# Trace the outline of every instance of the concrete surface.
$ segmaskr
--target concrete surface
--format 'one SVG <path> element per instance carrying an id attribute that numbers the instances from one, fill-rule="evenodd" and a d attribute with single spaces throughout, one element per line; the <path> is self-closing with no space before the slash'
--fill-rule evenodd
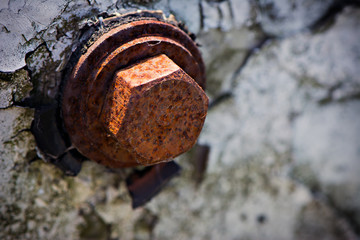
<path id="1" fill-rule="evenodd" d="M 0 2 L 0 217 L 0 239 L 255 239 L 360 239 L 360 233 L 360 78 L 360 9 L 356 1 L 343 3 L 334 0 L 320 1 L 285 1 L 281 0 L 253 1 L 228 0 L 222 1 L 135 0 L 131 1 L 92 0 L 58 1 L 15 0 Z M 155 198 L 144 207 L 132 211 L 130 197 L 126 189 L 124 179 L 128 171 L 112 171 L 92 162 L 85 162 L 78 177 L 65 176 L 56 166 L 44 161 L 38 153 L 34 139 L 29 129 L 34 116 L 33 105 L 50 102 L 55 98 L 59 85 L 58 79 L 78 41 L 79 32 L 85 21 L 94 20 L 101 12 L 120 13 L 138 9 L 161 9 L 167 16 L 171 13 L 186 24 L 198 37 L 208 74 L 207 93 L 212 102 L 199 143 L 210 145 L 211 151 L 204 180 L 197 188 L 194 179 L 194 150 L 176 159 L 183 168 L 182 175 L 176 178 Z M 21 101 L 30 96 L 35 97 L 31 104 Z"/>

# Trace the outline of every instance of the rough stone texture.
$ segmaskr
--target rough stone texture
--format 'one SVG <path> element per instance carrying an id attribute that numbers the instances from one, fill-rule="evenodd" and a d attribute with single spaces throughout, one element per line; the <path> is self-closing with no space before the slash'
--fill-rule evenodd
<path id="1" fill-rule="evenodd" d="M 259 9 L 259 20 L 265 32 L 272 35 L 279 36 L 284 36 L 292 34 L 300 30 L 303 30 L 312 25 L 322 17 L 325 15 L 325 14 L 336 1 L 334 0 L 312 1 L 314 0 L 295 0 L 291 1 L 283 0 L 259 0 L 257 2 Z"/>
<path id="2" fill-rule="evenodd" d="M 358 121 L 360 114 L 360 101 L 356 100 L 340 103 L 336 103 L 323 106 L 310 107 L 295 121 L 294 130 L 293 146 L 295 165 L 296 163 L 295 176 L 303 180 L 312 188 L 316 188 L 315 183 L 320 189 L 317 190 L 329 196 L 337 207 L 341 208 L 345 212 L 352 213 L 357 224 L 360 224 L 360 180 L 359 176 L 360 168 L 359 154 L 360 144 L 360 121 Z M 322 171 L 315 171 L 320 168 Z M 311 178 L 313 181 L 306 181 Z"/>
<path id="3" fill-rule="evenodd" d="M 38 44 L 42 41 L 42 36 L 46 29 L 57 16 L 61 14 L 66 5 L 66 1 L 57 1 L 57 0 L 42 2 L 44 1 L 30 1 L 21 0 L 17 1 L 8 1 L 7 5 L 5 0 L 3 2 L 0 11 L 0 19 L 1 33 L 0 37 L 2 40 L 0 43 L 0 52 L 1 54 L 0 71 L 13 71 L 22 67 L 25 66 L 25 54 L 35 49 Z"/>
<path id="4" fill-rule="evenodd" d="M 27 71 L 21 69 L 13 73 L 0 73 L 0 90 L 1 88 L 0 97 L 0 108 L 5 108 L 9 107 L 14 104 L 21 102 L 24 98 L 28 97 L 30 92 L 32 89 L 32 85 Z"/>
<path id="5" fill-rule="evenodd" d="M 221 1 L 189 0 L 184 2 L 172 0 L 148 1 L 32 1 L 0 1 L 0 71 L 0 75 L 0 239 L 300 239 L 359 239 L 360 229 L 360 144 L 360 67 L 360 9 L 355 6 L 345 8 L 323 22 L 318 22 L 336 1 L 249 1 L 231 0 Z M 67 177 L 55 166 L 39 158 L 33 137 L 29 130 L 34 110 L 24 106 L 45 105 L 53 101 L 59 86 L 58 79 L 71 53 L 78 44 L 79 31 L 86 21 L 95 21 L 101 12 L 120 13 L 137 9 L 162 9 L 166 15 L 172 13 L 188 25 L 190 30 L 197 33 L 207 68 L 208 80 L 208 94 L 211 100 L 209 112 L 199 143 L 208 144 L 211 148 L 208 167 L 203 182 L 197 187 L 194 181 L 195 169 L 194 150 L 177 159 L 183 169 L 182 175 L 175 179 L 154 199 L 144 207 L 132 211 L 124 180 L 131 170 L 111 170 L 91 162 L 85 162 L 78 177 Z M 316 23 L 319 28 L 308 30 Z"/>

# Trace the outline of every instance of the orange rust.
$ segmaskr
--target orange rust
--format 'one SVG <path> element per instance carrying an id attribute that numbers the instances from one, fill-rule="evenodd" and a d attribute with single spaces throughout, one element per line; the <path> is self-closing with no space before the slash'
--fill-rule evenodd
<path id="1" fill-rule="evenodd" d="M 161 135 L 157 145 L 160 152 L 158 158 L 153 138 L 151 144 L 145 144 L 147 134 L 139 130 L 141 123 L 136 119 L 142 119 L 144 126 L 151 126 L 154 135 L 156 122 L 163 126 L 172 126 L 173 130 L 180 129 L 179 127 L 171 124 L 174 120 L 180 121 L 179 113 L 172 111 L 173 117 L 165 112 L 149 112 L 149 116 L 156 116 L 152 119 L 136 118 L 136 114 L 141 117 L 145 110 L 137 111 L 135 110 L 150 102 L 154 103 L 148 107 L 159 105 L 156 101 L 155 92 L 160 91 L 162 96 L 163 88 L 179 88 L 173 92 L 179 95 L 175 100 L 187 95 L 193 100 L 187 103 L 188 108 L 182 108 L 178 105 L 177 111 L 192 111 L 205 110 L 200 114 L 194 114 L 188 117 L 194 124 L 187 127 L 182 133 L 182 139 L 191 138 L 194 143 L 202 127 L 206 113 L 207 99 L 204 93 L 199 97 L 197 91 L 203 91 L 205 80 L 204 66 L 199 52 L 194 41 L 182 30 L 168 23 L 155 20 L 140 20 L 121 25 L 110 30 L 97 39 L 78 60 L 64 86 L 62 104 L 62 113 L 64 124 L 73 145 L 85 156 L 102 164 L 112 167 L 125 167 L 139 165 L 147 165 L 168 160 L 179 152 L 189 149 L 191 144 L 184 144 L 179 141 L 179 147 L 174 147 L 170 143 L 166 146 L 159 143 L 166 141 L 175 143 L 174 139 L 179 138 L 180 134 L 170 136 L 174 132 L 162 130 L 156 133 Z M 129 66 L 141 66 L 136 64 L 145 59 L 156 57 L 164 53 L 168 59 L 160 61 L 167 62 L 169 69 L 164 66 L 156 70 L 151 70 L 144 72 L 133 72 L 135 81 L 131 82 L 128 73 L 126 82 L 117 80 L 116 73 L 129 70 Z M 195 101 L 202 101 L 205 106 L 199 107 Z M 134 96 L 141 96 L 145 99 L 136 101 Z M 145 78 L 138 78 L 142 74 L 148 74 L 152 73 Z M 137 142 L 135 133 L 143 139 Z M 163 75 L 157 75 L 158 71 L 164 71 Z M 154 151 L 153 157 L 148 151 Z M 128 137 L 118 137 L 122 134 Z M 168 133 L 169 137 L 163 138 Z M 167 97 L 173 96 L 167 93 Z M 196 116 L 200 117 L 198 122 Z"/>
<path id="2" fill-rule="evenodd" d="M 208 99 L 203 91 L 194 80 L 170 59 L 164 54 L 154 57 L 117 72 L 112 86 L 107 95 L 105 104 L 103 108 L 102 120 L 107 129 L 118 141 L 122 146 L 130 151 L 135 153 L 146 160 L 143 164 L 152 164 L 173 158 L 188 150 L 194 145 L 199 134 L 207 111 Z"/>
<path id="3" fill-rule="evenodd" d="M 107 94 L 106 102 L 103 108 L 103 120 L 106 126 L 111 133 L 116 136 L 121 125 L 122 120 L 125 116 L 126 109 L 130 98 L 141 98 L 141 91 L 144 87 L 144 85 L 151 82 L 164 77 L 180 69 L 176 64 L 164 55 L 160 55 L 160 56 L 152 58 L 117 72 L 114 78 L 113 83 Z"/>

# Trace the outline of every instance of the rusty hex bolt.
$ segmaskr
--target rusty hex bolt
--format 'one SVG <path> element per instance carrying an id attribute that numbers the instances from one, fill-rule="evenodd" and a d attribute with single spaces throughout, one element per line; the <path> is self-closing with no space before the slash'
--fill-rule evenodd
<path id="1" fill-rule="evenodd" d="M 187 34 L 177 27 L 163 21 L 146 19 L 123 24 L 111 29 L 96 40 L 79 59 L 67 80 L 63 91 L 62 112 L 65 127 L 73 144 L 82 154 L 95 161 L 111 167 L 123 167 L 141 165 L 150 165 L 170 160 L 188 150 L 194 145 L 203 125 L 207 113 L 208 99 L 203 90 L 205 78 L 203 62 L 195 44 Z"/>
<path id="2" fill-rule="evenodd" d="M 107 94 L 106 101 L 103 108 L 102 120 L 108 131 L 112 133 L 122 146 L 146 159 L 151 163 L 160 161 L 166 159 L 170 159 L 184 152 L 194 145 L 199 134 L 205 117 L 208 101 L 206 96 L 203 91 L 194 80 L 170 59 L 163 54 L 144 61 L 122 70 L 118 71 L 115 75 L 114 81 Z"/>

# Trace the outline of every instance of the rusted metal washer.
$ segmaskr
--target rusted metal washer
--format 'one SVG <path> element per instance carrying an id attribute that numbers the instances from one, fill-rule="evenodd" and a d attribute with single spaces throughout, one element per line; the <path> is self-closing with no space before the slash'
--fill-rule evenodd
<path id="1" fill-rule="evenodd" d="M 207 110 L 208 100 L 203 90 L 205 85 L 205 78 L 204 65 L 195 42 L 182 30 L 177 26 L 160 19 L 134 19 L 129 22 L 111 27 L 96 39 L 79 58 L 65 82 L 63 89 L 61 109 L 65 127 L 73 145 L 85 156 L 102 164 L 112 167 L 125 167 L 139 165 L 150 165 L 169 160 L 178 155 L 190 149 L 195 142 L 203 125 Z M 129 97 L 127 101 L 132 101 L 129 108 L 124 105 L 126 116 L 106 115 L 106 112 L 116 113 L 110 106 L 118 106 L 109 95 L 122 95 L 127 88 L 123 86 L 114 87 L 117 77 L 117 72 L 129 68 L 136 69 L 137 65 L 150 59 L 155 59 L 168 62 L 169 66 L 173 63 L 182 73 L 170 81 L 161 79 L 152 70 L 152 76 L 148 76 L 148 81 L 157 82 L 158 86 L 152 87 L 143 97 L 147 94 L 153 96 L 145 101 L 141 101 L 135 97 Z M 170 99 L 172 94 L 171 88 L 175 88 L 179 85 L 183 87 L 183 91 L 177 91 L 183 101 L 184 106 L 180 109 L 171 110 L 172 102 L 159 99 L 153 93 L 157 91 Z M 137 111 L 139 119 L 143 111 L 151 114 L 150 105 L 143 106 L 148 100 L 152 106 L 162 106 L 164 114 L 160 111 L 154 111 L 159 115 L 143 119 L 141 123 L 132 117 L 131 111 Z M 187 115 L 186 124 L 174 121 L 164 130 L 165 121 L 158 120 L 175 114 L 178 118 Z M 125 119 L 120 123 L 122 131 L 116 134 L 109 127 L 109 121 L 117 122 L 116 117 Z M 171 129 L 177 129 L 183 136 L 175 135 Z M 145 138 L 150 134 L 155 134 L 159 141 L 155 141 L 153 137 Z M 128 79 L 119 82 L 123 84 L 127 81 L 131 81 L 131 76 L 127 75 Z M 127 136 L 125 140 L 120 136 L 126 132 Z M 189 99 L 185 99 L 187 93 L 191 93 Z M 149 85 L 144 83 L 143 88 Z M 103 22 L 106 25 L 109 20 Z M 110 105 L 107 101 L 113 101 Z M 162 71 L 163 67 L 157 70 Z M 133 136 L 128 135 L 133 132 Z M 158 148 L 163 148 L 160 152 Z M 169 89 L 165 90 L 166 85 Z M 143 103 L 140 107 L 139 102 Z"/>

